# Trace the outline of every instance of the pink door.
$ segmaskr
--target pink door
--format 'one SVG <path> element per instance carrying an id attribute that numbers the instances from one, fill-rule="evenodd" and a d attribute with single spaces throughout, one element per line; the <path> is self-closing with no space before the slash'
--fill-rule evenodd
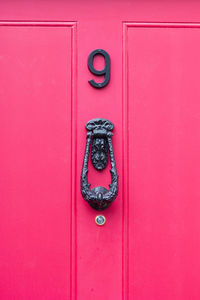
<path id="1" fill-rule="evenodd" d="M 199 74 L 200 66 L 200 2 L 194 0 L 178 1 L 108 0 L 96 1 L 30 0 L 0 1 L 0 210 L 0 299 L 5 300 L 149 300 L 200 300 L 200 78 Z M 108 119 L 114 124 L 113 137 L 113 147 L 119 181 L 117 197 L 109 207 L 102 211 L 95 210 L 82 198 L 80 180 L 86 143 L 85 123 L 94 118 Z M 88 69 L 88 56 L 96 49 L 104 49 L 110 58 L 110 67 L 103 76 L 97 76 Z M 100 172 L 93 167 L 89 155 L 88 180 L 92 188 L 99 186 L 110 188 L 110 164 Z M 96 55 L 93 62 L 95 71 L 109 67 L 102 55 Z M 99 84 L 104 81 L 110 70 L 110 80 L 104 88 L 94 88 L 88 81 L 92 79 Z M 104 226 L 99 226 L 94 222 L 97 215 L 103 215 L 106 219 Z"/>

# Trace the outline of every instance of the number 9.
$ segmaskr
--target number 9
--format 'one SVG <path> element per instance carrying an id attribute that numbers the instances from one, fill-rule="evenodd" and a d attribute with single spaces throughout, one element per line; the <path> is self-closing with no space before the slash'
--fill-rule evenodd
<path id="1" fill-rule="evenodd" d="M 99 76 L 104 75 L 105 75 L 105 77 L 104 81 L 100 83 L 96 83 L 93 79 L 88 81 L 93 87 L 98 88 L 102 88 L 106 86 L 109 82 L 110 78 L 110 57 L 108 53 L 105 50 L 101 49 L 96 49 L 90 53 L 88 60 L 88 67 L 92 74 Z M 93 65 L 93 60 L 95 55 L 101 55 L 104 57 L 105 61 L 105 65 L 104 69 L 100 70 L 96 70 Z"/>

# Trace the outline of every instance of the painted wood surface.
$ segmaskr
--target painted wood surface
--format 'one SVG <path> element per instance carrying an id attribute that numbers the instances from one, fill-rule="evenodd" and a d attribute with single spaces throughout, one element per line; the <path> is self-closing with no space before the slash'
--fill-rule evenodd
<path id="1" fill-rule="evenodd" d="M 87 300 L 113 299 L 126 300 L 199 300 L 200 296 L 200 220 L 200 172 L 200 87 L 199 82 L 200 22 L 199 17 L 200 3 L 196 1 L 105 1 L 97 2 L 76 0 L 72 1 L 12 1 L 0 1 L 0 170 L 0 298 L 4 300 Z M 80 191 L 80 177 L 84 153 L 86 134 L 85 125 L 88 120 L 100 117 L 111 120 L 115 125 L 113 143 L 119 179 L 119 193 L 117 199 L 103 214 L 106 218 L 105 226 L 97 226 L 95 222 L 96 212 L 82 199 Z M 104 89 L 94 89 L 87 81 L 93 79 L 103 81 L 91 74 L 87 67 L 88 54 L 100 47 L 109 53 L 111 60 L 111 75 L 109 84 Z M 103 185 L 107 188 L 110 181 L 109 166 L 101 174 L 89 163 L 89 182 L 94 186 Z M 105 63 L 101 57 L 96 57 L 94 62 L 95 68 L 102 69 Z"/>

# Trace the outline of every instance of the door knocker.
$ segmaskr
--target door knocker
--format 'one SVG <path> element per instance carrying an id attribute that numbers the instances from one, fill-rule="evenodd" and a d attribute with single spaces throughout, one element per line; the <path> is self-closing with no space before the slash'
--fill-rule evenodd
<path id="1" fill-rule="evenodd" d="M 112 142 L 112 131 L 114 127 L 113 123 L 105 119 L 99 118 L 91 120 L 86 124 L 87 134 L 86 146 L 85 153 L 82 170 L 81 179 L 81 192 L 83 197 L 89 204 L 93 208 L 100 211 L 110 206 L 110 205 L 115 199 L 117 195 L 118 191 L 118 176 L 115 162 L 113 149 Z M 90 185 L 88 182 L 87 173 L 88 175 L 88 164 L 90 149 L 91 144 L 91 160 L 93 165 L 97 170 L 101 171 L 107 166 L 108 162 L 108 157 L 110 153 L 110 159 L 111 167 L 110 171 L 111 175 L 111 184 L 109 184 L 109 190 L 104 187 L 98 186 L 90 190 Z"/>

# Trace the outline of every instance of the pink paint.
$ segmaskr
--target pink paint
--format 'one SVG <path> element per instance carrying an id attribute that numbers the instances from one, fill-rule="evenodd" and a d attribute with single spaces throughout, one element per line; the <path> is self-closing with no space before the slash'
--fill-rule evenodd
<path id="1" fill-rule="evenodd" d="M 199 1 L 148 1 L 103 1 L 99 2 L 83 1 L 25 1 L 18 0 L 0 2 L 0 169 L 0 299 L 7 300 L 87 300 L 113 299 L 120 300 L 200 300 L 199 258 L 200 246 L 199 222 L 200 202 L 200 159 L 200 89 L 199 80 L 200 26 L 198 13 L 200 6 Z M 111 206 L 102 213 L 106 218 L 106 224 L 100 227 L 95 224 L 96 211 L 90 208 L 80 195 L 80 179 L 86 136 L 85 123 L 95 117 L 107 118 L 115 124 L 113 143 L 119 177 L 119 195 Z M 89 86 L 88 79 L 97 79 L 87 68 L 87 56 L 96 48 L 102 48 L 109 53 L 111 60 L 111 76 L 109 85 L 100 91 Z M 89 181 L 93 186 L 102 185 L 107 186 L 110 182 L 109 166 L 101 175 L 89 163 Z M 103 67 L 102 58 L 96 56 L 94 64 L 98 69 Z"/>

